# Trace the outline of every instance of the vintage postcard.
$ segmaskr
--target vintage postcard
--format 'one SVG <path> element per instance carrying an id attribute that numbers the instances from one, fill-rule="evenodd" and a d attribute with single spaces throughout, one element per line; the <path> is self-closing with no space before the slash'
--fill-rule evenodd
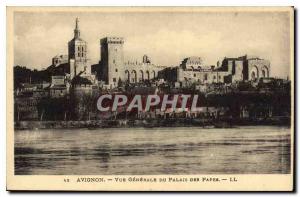
<path id="1" fill-rule="evenodd" d="M 104 191 L 294 191 L 294 7 L 7 7 L 7 190 Z"/>

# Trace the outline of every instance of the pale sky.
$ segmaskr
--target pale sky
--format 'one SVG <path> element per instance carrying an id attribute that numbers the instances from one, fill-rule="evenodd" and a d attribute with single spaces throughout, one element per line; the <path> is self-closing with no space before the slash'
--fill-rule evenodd
<path id="1" fill-rule="evenodd" d="M 124 50 L 125 60 L 141 60 L 144 54 L 148 54 L 153 63 L 164 66 L 177 66 L 185 57 L 194 56 L 201 56 L 206 65 L 214 65 L 225 57 L 237 57 L 247 54 L 270 60 L 271 64 L 271 76 L 286 77 L 290 71 L 290 37 L 289 12 L 200 12 L 170 13 L 163 12 L 133 13 L 119 12 L 115 13 L 91 12 L 45 12 L 41 13 L 31 12 L 16 12 L 14 16 L 14 65 L 21 65 L 30 68 L 42 69 L 50 66 L 52 57 L 58 54 L 67 54 L 67 42 L 73 38 L 73 32 L 75 25 L 75 18 L 79 17 L 81 34 L 81 38 L 88 42 L 88 56 L 92 64 L 98 63 L 100 59 L 100 50 L 99 39 L 108 36 L 119 36 L 125 38 Z"/>

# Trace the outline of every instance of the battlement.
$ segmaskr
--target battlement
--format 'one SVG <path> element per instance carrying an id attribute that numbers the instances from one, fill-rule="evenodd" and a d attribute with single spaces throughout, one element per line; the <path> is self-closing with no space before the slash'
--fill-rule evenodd
<path id="1" fill-rule="evenodd" d="M 124 62 L 125 67 L 126 66 L 137 66 L 135 65 L 144 66 L 148 66 L 157 67 L 161 67 L 152 63 L 147 63 L 135 61 L 128 61 L 130 60 Z"/>
<path id="2" fill-rule="evenodd" d="M 106 37 L 100 40 L 101 45 L 102 44 L 109 44 L 107 43 L 112 44 L 124 44 L 124 38 L 120 37 Z"/>

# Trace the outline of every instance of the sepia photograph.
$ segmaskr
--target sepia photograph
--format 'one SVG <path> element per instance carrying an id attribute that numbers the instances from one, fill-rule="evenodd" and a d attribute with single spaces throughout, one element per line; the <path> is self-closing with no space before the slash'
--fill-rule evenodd
<path id="1" fill-rule="evenodd" d="M 155 184 L 151 186 L 144 185 L 143 190 L 161 190 L 166 185 L 166 190 L 202 190 L 201 184 L 225 184 L 204 190 L 226 190 L 226 184 L 240 184 L 239 190 L 268 190 L 268 182 L 247 182 L 247 176 L 285 177 L 285 179 L 275 178 L 279 185 L 278 190 L 292 190 L 293 184 L 294 116 L 294 11 L 293 7 L 161 7 L 7 7 L 8 16 L 7 37 L 8 53 L 7 75 L 8 113 L 7 127 L 8 171 L 8 180 L 14 187 L 7 188 L 25 190 L 38 189 L 38 183 L 18 186 L 14 178 L 26 179 L 30 177 L 61 177 L 68 190 L 75 189 L 69 185 L 77 183 L 76 188 L 86 189 L 78 182 L 90 182 L 116 185 L 108 190 L 127 190 L 117 186 L 123 182 L 127 184 Z M 177 186 L 172 184 L 198 184 L 190 188 Z M 130 190 L 140 190 L 137 186 L 132 185 Z M 43 185 L 52 183 L 45 178 Z M 88 190 L 107 190 L 96 187 Z M 269 190 L 276 190 L 274 183 Z"/>

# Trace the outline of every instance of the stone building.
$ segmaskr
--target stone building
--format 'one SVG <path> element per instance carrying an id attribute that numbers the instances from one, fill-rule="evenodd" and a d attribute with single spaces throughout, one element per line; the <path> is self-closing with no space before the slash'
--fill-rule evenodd
<path id="1" fill-rule="evenodd" d="M 224 78 L 231 72 L 225 69 L 224 70 L 216 68 L 213 65 L 211 66 L 204 65 L 202 58 L 198 57 L 190 57 L 184 59 L 177 70 L 177 81 L 182 82 L 188 82 L 186 81 L 193 82 L 198 82 L 203 84 L 218 83 L 224 83 Z"/>
<path id="2" fill-rule="evenodd" d="M 79 21 L 77 17 L 76 19 L 76 23 L 74 31 L 74 37 L 68 44 L 68 57 L 70 69 L 70 75 L 71 79 L 75 77 L 76 75 L 81 74 L 81 76 L 90 76 L 91 74 L 91 70 L 88 59 L 87 58 L 87 42 L 83 40 L 80 36 Z"/>
<path id="3" fill-rule="evenodd" d="M 270 61 L 262 59 L 258 57 L 254 57 L 245 55 L 237 58 L 229 58 L 225 57 L 222 61 L 217 63 L 217 66 L 208 66 L 204 65 L 200 57 L 193 57 L 185 58 L 179 66 L 175 67 L 170 67 L 165 69 L 159 73 L 159 77 L 171 82 L 178 82 L 184 85 L 196 82 L 201 84 L 222 83 L 231 83 L 239 81 L 249 81 L 251 80 L 256 81 L 261 78 L 266 78 L 270 77 Z"/>
<path id="4" fill-rule="evenodd" d="M 97 100 L 98 91 L 97 86 L 92 83 L 89 79 L 81 77 L 79 74 L 72 79 L 71 84 L 70 93 L 73 105 L 73 112 L 77 120 L 90 120 L 93 116 L 95 110 L 97 110 L 96 105 L 96 98 Z"/>
<path id="5" fill-rule="evenodd" d="M 203 61 L 201 57 L 191 56 L 193 57 L 186 58 L 181 62 L 180 67 L 183 69 L 187 70 L 202 69 L 202 67 L 204 67 Z"/>
<path id="6" fill-rule="evenodd" d="M 124 54 L 123 49 L 124 39 L 119 37 L 107 37 L 100 40 L 101 48 L 101 60 L 99 65 L 95 65 L 94 71 L 98 72 L 99 79 L 106 82 L 110 88 L 118 86 L 118 81 L 126 81 L 130 83 L 135 83 L 146 80 L 150 80 L 156 78 L 158 71 L 164 68 L 153 64 L 152 64 L 148 56 L 146 55 L 143 56 L 143 62 L 134 61 L 136 62 L 128 61 L 124 61 Z"/>
<path id="7" fill-rule="evenodd" d="M 78 92 L 82 91 L 82 93 L 87 93 L 88 95 L 89 88 L 86 82 L 87 80 L 89 84 L 95 84 L 97 83 L 95 75 L 91 74 L 91 66 L 87 57 L 87 42 L 83 40 L 80 36 L 79 21 L 77 17 L 76 19 L 73 39 L 68 42 L 68 56 L 62 55 L 58 55 L 52 58 L 52 65 L 46 69 L 52 74 L 52 78 L 50 90 L 50 96 L 54 98 L 64 97 L 66 95 L 70 93 L 70 90 L 74 91 Z M 79 77 L 84 79 L 82 80 L 77 80 Z M 76 86 L 71 89 L 70 86 Z M 71 83 L 75 81 L 77 83 Z M 83 84 L 79 83 L 83 82 Z"/>
<path id="8" fill-rule="evenodd" d="M 269 78 L 270 76 L 270 62 L 267 60 L 254 56 L 249 56 L 245 55 L 237 58 L 224 58 L 221 64 L 218 68 L 215 69 L 215 71 L 220 72 L 220 71 L 224 72 L 228 72 L 228 75 L 224 76 L 224 81 L 229 83 L 239 81 L 256 81 L 261 78 Z"/>
<path id="9" fill-rule="evenodd" d="M 95 82 L 95 77 L 91 72 L 91 67 L 89 59 L 87 57 L 87 46 L 88 48 L 87 42 L 82 39 L 80 35 L 79 23 L 79 19 L 77 17 L 76 19 L 74 33 L 74 37 L 68 43 L 68 55 L 56 55 L 56 56 L 52 58 L 52 65 L 47 68 L 47 72 L 48 71 L 53 75 L 65 75 L 69 82 L 76 76 L 80 75 L 80 76 L 88 79 L 93 82 Z"/>
<path id="10" fill-rule="evenodd" d="M 235 58 L 229 58 L 225 57 L 222 61 L 217 63 L 217 65 L 205 65 L 201 57 L 190 57 L 183 59 L 179 66 L 167 68 L 153 64 L 148 56 L 144 55 L 141 61 L 128 61 L 124 60 L 124 52 L 123 48 L 124 42 L 124 38 L 120 37 L 105 37 L 100 40 L 101 58 L 100 63 L 91 66 L 87 57 L 87 42 L 80 37 L 79 21 L 78 18 L 76 20 L 73 39 L 68 44 L 68 56 L 61 55 L 55 56 L 52 60 L 52 64 L 49 68 L 54 75 L 65 73 L 69 81 L 78 76 L 85 78 L 96 85 L 97 81 L 94 74 L 96 74 L 98 80 L 104 82 L 107 88 L 113 88 L 118 86 L 120 82 L 138 83 L 145 81 L 150 81 L 160 79 L 171 82 L 178 82 L 180 86 L 195 83 L 201 84 L 222 83 L 233 83 L 239 81 L 247 81 L 251 80 L 256 81 L 261 78 L 268 78 L 270 75 L 270 61 L 257 57 L 247 56 L 247 55 Z"/>
<path id="11" fill-rule="evenodd" d="M 148 56 L 144 54 L 143 58 L 143 62 L 137 62 L 139 61 L 131 62 L 133 61 L 128 61 L 124 63 L 126 69 L 125 70 L 125 81 L 129 82 L 130 83 L 135 83 L 142 82 L 148 80 L 156 79 L 158 75 L 158 72 L 163 69 L 163 67 L 152 64 Z"/>
<path id="12" fill-rule="evenodd" d="M 73 78 L 71 82 L 71 93 L 75 96 L 79 98 L 85 95 L 92 95 L 93 89 L 93 83 L 89 80 L 80 76 L 77 76 Z"/>
<path id="13" fill-rule="evenodd" d="M 56 55 L 56 56 L 52 58 L 52 65 L 57 65 L 64 64 L 68 63 L 69 59 L 68 60 L 68 55 Z"/>
<path id="14" fill-rule="evenodd" d="M 69 87 L 67 82 L 66 81 L 66 77 L 64 76 L 52 76 L 51 79 L 50 93 L 50 97 L 52 98 L 56 98 L 65 97 L 68 93 L 69 91 Z"/>
<path id="15" fill-rule="evenodd" d="M 37 120 L 38 118 L 38 109 L 37 104 L 38 106 L 39 99 L 36 98 L 30 95 L 26 95 L 24 96 L 20 96 L 15 98 L 14 103 L 15 115 L 15 119 L 16 121 L 25 120 Z"/>
<path id="16" fill-rule="evenodd" d="M 39 117 L 39 109 L 38 111 L 39 102 L 44 98 L 48 98 L 49 96 L 49 84 L 46 84 L 43 83 L 39 84 L 22 84 L 20 90 L 16 92 L 14 99 L 15 120 L 17 121 L 26 120 L 37 120 Z"/>
<path id="17" fill-rule="evenodd" d="M 101 49 L 101 53 L 100 74 L 100 79 L 104 81 L 109 85 L 113 87 L 117 86 L 118 81 L 119 79 L 123 81 L 125 80 L 124 56 L 123 49 L 124 39 L 120 37 L 107 37 L 100 40 Z"/>
<path id="18" fill-rule="evenodd" d="M 244 60 L 246 67 L 245 69 L 244 80 L 255 80 L 261 78 L 269 78 L 270 76 L 270 62 L 267 60 L 261 59 L 257 57 L 249 57 L 245 56 L 244 59 L 246 60 Z"/>

